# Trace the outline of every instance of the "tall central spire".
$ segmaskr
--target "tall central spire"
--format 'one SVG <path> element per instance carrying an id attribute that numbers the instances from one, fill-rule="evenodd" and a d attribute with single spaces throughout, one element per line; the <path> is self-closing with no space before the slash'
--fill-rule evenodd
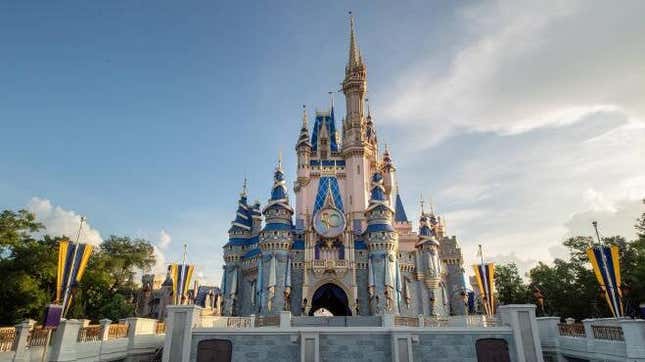
<path id="1" fill-rule="evenodd" d="M 361 59 L 360 50 L 357 44 L 354 25 L 354 18 L 350 10 L 350 45 L 349 49 L 348 68 L 351 68 L 357 65 L 363 64 Z"/>
<path id="2" fill-rule="evenodd" d="M 354 18 L 350 11 L 350 38 L 348 62 L 345 69 L 345 77 L 342 84 L 342 90 L 345 95 L 346 101 L 346 120 L 343 126 L 343 147 L 362 147 L 365 137 L 363 129 L 365 120 L 364 113 L 364 101 L 367 90 L 366 73 L 366 67 L 363 61 L 357 42 L 355 30 Z"/>

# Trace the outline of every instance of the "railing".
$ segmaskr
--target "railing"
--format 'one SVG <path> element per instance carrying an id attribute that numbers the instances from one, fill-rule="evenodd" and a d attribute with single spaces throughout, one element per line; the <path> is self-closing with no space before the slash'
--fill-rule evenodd
<path id="1" fill-rule="evenodd" d="M 561 336 L 580 337 L 586 337 L 585 332 L 584 325 L 580 323 L 569 324 L 563 323 L 559 323 L 561 324 L 558 324 L 559 329 L 559 333 Z"/>
<path id="2" fill-rule="evenodd" d="M 101 325 L 91 325 L 89 326 L 80 328 L 79 331 L 77 341 L 80 342 L 90 342 L 99 341 L 101 338 Z"/>
<path id="3" fill-rule="evenodd" d="M 226 327 L 231 328 L 249 328 L 253 326 L 253 319 L 249 317 L 228 317 L 226 323 Z"/>
<path id="4" fill-rule="evenodd" d="M 486 315 L 470 315 L 466 317 L 465 321 L 467 327 L 495 327 L 497 324 L 497 320 L 494 316 L 490 317 Z"/>
<path id="5" fill-rule="evenodd" d="M 51 330 L 40 327 L 32 329 L 28 335 L 27 342 L 27 347 L 33 347 L 44 346 L 47 342 L 50 331 Z"/>
<path id="6" fill-rule="evenodd" d="M 437 317 L 430 318 L 426 317 L 424 320 L 424 326 L 427 327 L 448 327 L 449 323 L 449 319 L 445 318 L 435 318 Z"/>
<path id="7" fill-rule="evenodd" d="M 419 319 L 415 317 L 411 317 L 395 316 L 394 321 L 394 325 L 397 326 L 418 327 L 419 325 Z"/>
<path id="8" fill-rule="evenodd" d="M 165 334 L 166 332 L 166 326 L 165 322 L 161 321 L 158 321 L 155 326 L 155 334 L 159 335 L 161 334 Z"/>
<path id="9" fill-rule="evenodd" d="M 15 327 L 0 327 L 0 352 L 10 351 L 13 350 L 14 343 L 16 338 L 16 331 Z"/>
<path id="10" fill-rule="evenodd" d="M 624 341 L 624 336 L 622 328 L 617 326 L 608 326 L 592 325 L 593 338 L 597 339 L 617 341 Z"/>
<path id="11" fill-rule="evenodd" d="M 109 325 L 108 336 L 108 340 L 110 340 L 122 338 L 126 338 L 128 333 L 128 325 L 126 324 L 111 324 Z"/>
<path id="12" fill-rule="evenodd" d="M 278 316 L 269 316 L 265 317 L 259 316 L 255 318 L 255 327 L 277 326 L 281 325 L 280 324 L 280 317 Z"/>

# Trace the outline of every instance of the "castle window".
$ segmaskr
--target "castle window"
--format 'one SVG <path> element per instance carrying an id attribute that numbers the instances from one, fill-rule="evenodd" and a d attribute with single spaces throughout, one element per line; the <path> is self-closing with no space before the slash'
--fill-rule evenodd
<path id="1" fill-rule="evenodd" d="M 361 175 L 360 174 L 360 165 L 357 165 L 357 174 Z"/>

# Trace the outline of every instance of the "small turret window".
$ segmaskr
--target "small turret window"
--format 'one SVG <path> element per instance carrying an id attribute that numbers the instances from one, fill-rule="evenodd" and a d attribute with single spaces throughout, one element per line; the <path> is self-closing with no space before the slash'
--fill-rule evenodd
<path id="1" fill-rule="evenodd" d="M 357 165 L 357 174 L 361 175 L 360 174 L 360 165 Z"/>

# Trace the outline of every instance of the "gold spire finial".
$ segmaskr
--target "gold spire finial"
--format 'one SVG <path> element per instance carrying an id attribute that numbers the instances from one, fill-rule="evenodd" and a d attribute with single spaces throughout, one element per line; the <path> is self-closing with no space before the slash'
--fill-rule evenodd
<path id="1" fill-rule="evenodd" d="M 247 196 L 247 179 L 245 176 L 243 180 L 242 190 L 240 194 L 240 196 L 244 197 Z"/>
<path id="2" fill-rule="evenodd" d="M 432 197 L 430 195 L 429 199 L 429 203 L 431 214 L 434 215 L 434 210 L 432 201 Z"/>
<path id="3" fill-rule="evenodd" d="M 424 211 L 424 202 L 423 195 L 421 192 L 420 197 L 420 202 L 421 216 L 423 216 L 425 212 Z"/>
<path id="4" fill-rule="evenodd" d="M 308 126 L 308 122 L 306 106 L 304 103 L 302 106 L 303 110 L 303 114 L 302 121 L 303 128 L 307 128 Z"/>
<path id="5" fill-rule="evenodd" d="M 279 151 L 278 158 L 277 168 L 278 170 L 282 170 L 282 153 L 283 152 Z"/>

